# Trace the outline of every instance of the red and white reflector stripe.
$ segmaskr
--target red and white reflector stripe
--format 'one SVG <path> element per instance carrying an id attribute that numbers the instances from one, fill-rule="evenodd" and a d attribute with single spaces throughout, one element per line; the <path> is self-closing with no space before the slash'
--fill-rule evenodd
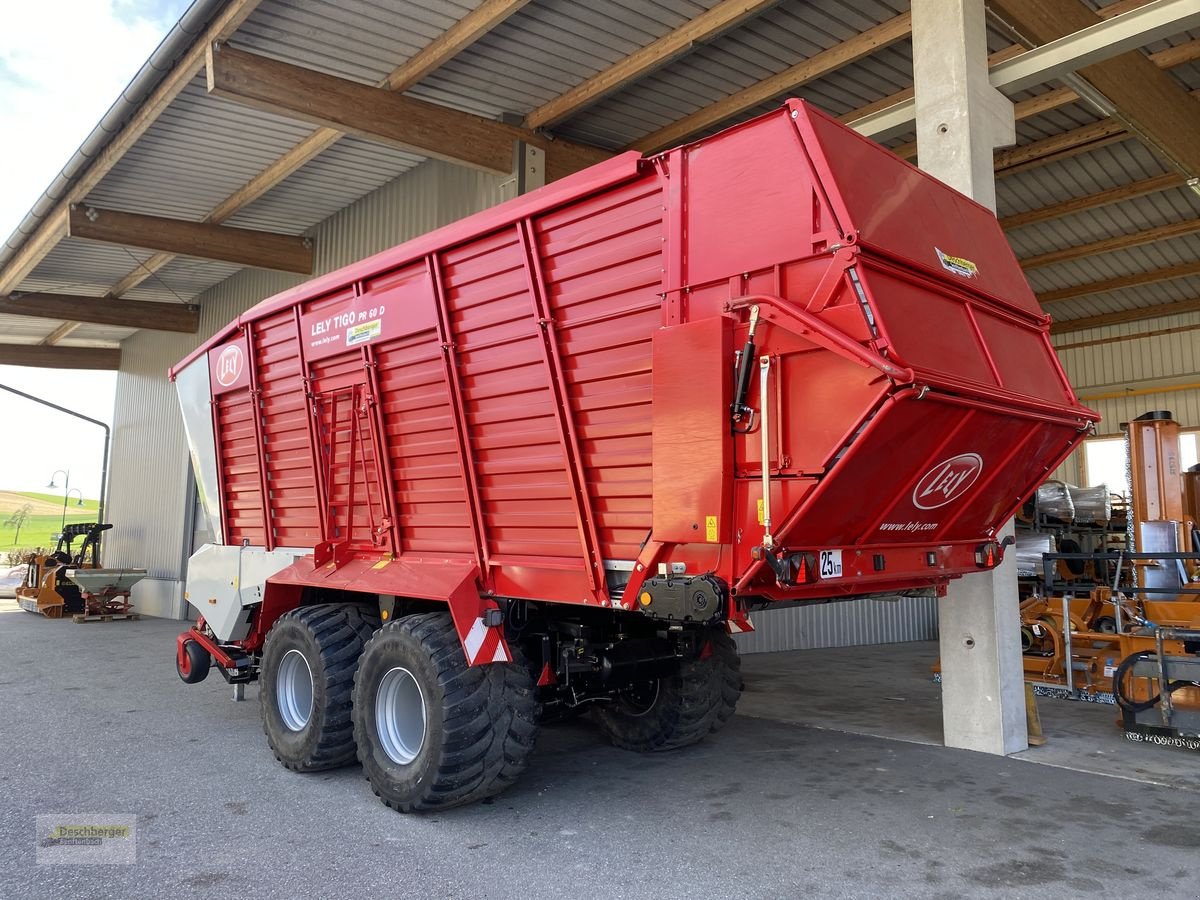
<path id="1" fill-rule="evenodd" d="M 736 634 L 756 631 L 748 613 L 738 611 L 734 611 L 726 622 L 726 629 L 731 634 Z"/>
<path id="2" fill-rule="evenodd" d="M 487 627 L 482 617 L 477 617 L 462 642 L 469 666 L 495 662 L 507 663 L 513 661 L 500 627 Z"/>

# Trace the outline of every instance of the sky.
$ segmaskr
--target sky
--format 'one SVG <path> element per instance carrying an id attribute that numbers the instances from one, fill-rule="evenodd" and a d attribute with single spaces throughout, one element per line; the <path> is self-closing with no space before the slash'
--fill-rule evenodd
<path id="1" fill-rule="evenodd" d="M 39 3 L 4 3 L 0 19 L 0 141 L 0 242 L 10 235 L 189 5 L 190 0 L 45 0 Z M 44 490 L 54 469 L 70 469 L 72 487 L 79 487 L 91 499 L 99 495 L 102 430 L 0 391 L 0 490 Z M 0 382 L 101 420 L 111 422 L 116 373 L 0 367 Z"/>

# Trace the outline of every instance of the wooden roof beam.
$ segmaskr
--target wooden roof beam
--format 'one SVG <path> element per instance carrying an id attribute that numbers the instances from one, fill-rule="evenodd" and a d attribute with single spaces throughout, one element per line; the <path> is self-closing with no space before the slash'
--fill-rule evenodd
<path id="1" fill-rule="evenodd" d="M 1055 350 L 1059 351 L 1109 345 L 1119 343 L 1148 338 L 1200 331 L 1200 324 L 1192 324 L 1190 325 L 1183 325 L 1126 334 L 1117 334 L 1095 339 L 1055 345 Z"/>
<path id="2" fill-rule="evenodd" d="M 65 235 L 69 205 L 82 201 L 156 120 L 160 114 L 201 70 L 204 64 L 205 49 L 212 41 L 222 39 L 232 33 L 258 6 L 261 0 L 230 0 L 209 24 L 205 31 L 179 60 L 171 71 L 109 142 L 72 186 L 65 197 L 44 217 L 34 232 L 0 271 L 0 296 L 12 293 Z"/>
<path id="3" fill-rule="evenodd" d="M 531 0 L 485 0 L 478 7 L 453 25 L 376 85 L 391 91 L 404 91 L 443 65 L 463 49 L 527 5 Z M 214 208 L 203 221 L 212 224 L 220 224 L 264 195 L 337 142 L 345 133 L 333 128 L 322 127 L 314 131 Z M 110 295 L 120 297 L 157 272 L 175 257 L 169 253 L 158 253 L 133 269 L 110 289 Z"/>
<path id="4" fill-rule="evenodd" d="M 302 237 L 187 221 L 77 205 L 69 209 L 68 236 L 120 245 L 173 253 L 255 267 L 307 274 L 314 270 L 311 243 Z"/>
<path id="5" fill-rule="evenodd" d="M 31 293 L 14 297 L 0 298 L 0 315 L 13 315 L 68 320 L 75 322 L 183 333 L 196 333 L 199 328 L 199 307 L 192 304 L 181 304 L 45 293 Z"/>
<path id="6" fill-rule="evenodd" d="M 1193 0 L 1156 0 L 1152 2 L 1132 2 L 1123 14 L 1105 17 L 1094 14 L 1088 22 L 1048 40 L 1029 40 L 1018 34 L 1018 42 L 1029 44 L 1032 48 L 1002 63 L 990 66 L 988 76 L 991 86 L 1011 93 L 1070 76 L 1076 72 L 1128 52 L 1138 52 L 1138 48 L 1159 39 L 1183 33 L 1200 23 L 1200 9 Z M 853 122 L 852 126 L 862 134 L 881 142 L 914 129 L 916 103 L 909 99 Z"/>
<path id="7" fill-rule="evenodd" d="M 699 110 L 631 144 L 628 149 L 649 153 L 673 146 L 700 132 L 737 116 L 761 104 L 859 60 L 883 48 L 908 38 L 911 33 L 911 17 L 909 13 L 902 13 L 809 58 L 779 73 Z"/>
<path id="8" fill-rule="evenodd" d="M 1131 136 L 1120 122 L 1112 119 L 1102 119 L 1096 122 L 1026 144 L 997 150 L 995 154 L 995 168 L 997 178 L 1005 177 L 1075 156 L 1098 148 L 1129 139 Z"/>
<path id="9" fill-rule="evenodd" d="M 551 127 L 651 72 L 674 61 L 699 45 L 712 40 L 775 4 L 780 0 L 724 0 L 712 8 L 660 38 L 537 108 L 525 117 L 524 126 L 533 129 Z"/>
<path id="10" fill-rule="evenodd" d="M 1053 322 L 1051 326 L 1051 334 L 1061 334 L 1114 325 L 1200 311 L 1200 297 L 1145 307 L 1095 315 L 1087 317 Z"/>
<path id="11" fill-rule="evenodd" d="M 1138 49 L 1078 70 L 1077 75 L 1089 84 L 1114 107 L 1116 116 L 1187 175 L 1200 175 L 1200 108 L 1194 107 L 1186 89 L 1153 63 Z M 1079 0 L 989 0 L 989 8 L 1023 38 L 1038 46 L 1095 25 L 1102 18 Z"/>
<path id="12" fill-rule="evenodd" d="M 1168 173 L 1134 182 L 1084 197 L 1074 198 L 1001 218 L 1000 223 L 1003 228 L 1010 230 L 1041 222 L 1053 220 L 1081 212 L 1172 189 L 1186 184 L 1186 177 L 1176 173 Z"/>
<path id="13" fill-rule="evenodd" d="M 0 344 L 0 365 L 26 366 L 44 368 L 93 370 L 115 370 L 119 368 L 121 353 L 120 348 L 81 348 L 32 345 Z"/>
<path id="14" fill-rule="evenodd" d="M 514 141 L 522 141 L 546 151 L 547 181 L 556 179 L 611 157 L 609 151 L 563 140 L 554 140 L 532 131 L 368 85 L 283 62 L 224 45 L 212 45 L 208 54 L 208 93 L 262 109 L 398 146 L 402 149 L 499 174 L 511 173 Z"/>
<path id="15" fill-rule="evenodd" d="M 42 346 L 53 346 L 68 337 L 84 324 L 82 322 L 69 320 L 63 322 L 41 341 Z"/>
<path id="16" fill-rule="evenodd" d="M 1131 248 L 1200 232 L 1200 218 L 1171 223 L 1137 232 L 1120 235 L 1058 250 L 1050 251 L 1020 260 L 1021 266 L 1026 270 L 1041 268 Z"/>
<path id="17" fill-rule="evenodd" d="M 1191 276 L 1200 275 L 1200 261 L 1104 280 L 1086 283 L 1070 287 L 1038 293 L 1037 297 L 1042 307 L 1082 297 L 1163 282 Z"/>

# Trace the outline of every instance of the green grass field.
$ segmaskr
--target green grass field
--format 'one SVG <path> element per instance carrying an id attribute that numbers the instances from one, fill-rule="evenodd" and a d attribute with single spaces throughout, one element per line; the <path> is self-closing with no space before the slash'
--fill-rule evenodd
<path id="1" fill-rule="evenodd" d="M 52 494 L 33 492 L 17 492 L 0 490 L 0 564 L 13 550 L 40 547 L 53 547 L 53 536 L 59 532 L 62 522 L 62 497 Z M 73 495 L 67 506 L 66 523 L 95 521 L 98 505 L 96 500 L 84 500 L 83 506 L 77 505 L 77 498 Z M 21 528 L 18 536 L 15 528 L 6 524 L 14 513 L 26 505 L 30 506 L 30 513 Z"/>

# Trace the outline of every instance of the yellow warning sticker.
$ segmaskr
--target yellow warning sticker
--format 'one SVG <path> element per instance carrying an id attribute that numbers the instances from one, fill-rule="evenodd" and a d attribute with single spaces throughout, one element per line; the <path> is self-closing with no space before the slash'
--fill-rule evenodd
<path id="1" fill-rule="evenodd" d="M 378 570 L 384 568 L 390 564 L 391 560 L 385 559 L 373 565 L 372 569 Z"/>
<path id="2" fill-rule="evenodd" d="M 706 516 L 706 541 L 715 543 L 719 541 L 718 532 L 718 516 Z"/>
<path id="3" fill-rule="evenodd" d="M 757 518 L 758 524 L 762 525 L 765 524 L 765 517 L 764 502 L 762 498 L 757 499 Z"/>

